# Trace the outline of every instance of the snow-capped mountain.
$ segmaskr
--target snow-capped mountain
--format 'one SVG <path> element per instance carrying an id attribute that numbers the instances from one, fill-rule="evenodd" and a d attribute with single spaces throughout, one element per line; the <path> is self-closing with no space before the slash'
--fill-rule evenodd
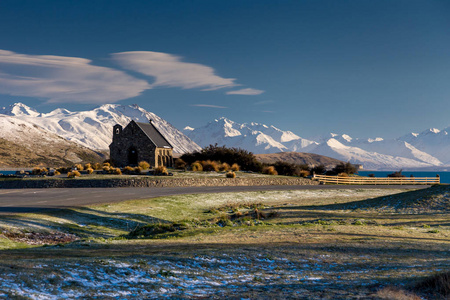
<path id="1" fill-rule="evenodd" d="M 112 140 L 112 129 L 115 124 L 120 124 L 125 127 L 132 119 L 139 122 L 147 122 L 152 119 L 154 124 L 169 141 L 174 147 L 174 152 L 182 153 L 200 150 L 199 146 L 187 137 L 168 122 L 155 114 L 144 109 L 136 105 L 126 106 L 114 104 L 107 104 L 90 111 L 72 112 L 62 108 L 57 109 L 45 114 L 40 113 L 33 109 L 21 103 L 17 103 L 0 109 L 0 114 L 11 116 L 36 125 L 66 139 L 77 143 L 92 149 L 101 150 L 107 150 Z"/>
<path id="2" fill-rule="evenodd" d="M 421 151 L 425 152 L 435 157 L 441 161 L 446 165 L 450 165 L 450 127 L 449 127 L 442 130 L 431 128 L 420 133 L 411 133 L 407 135 L 400 137 L 399 140 L 404 141 L 410 144 Z"/>
<path id="3" fill-rule="evenodd" d="M 309 140 L 300 137 L 289 131 L 284 131 L 272 126 L 255 123 L 240 124 L 225 118 L 220 118 L 198 128 L 186 127 L 183 131 L 193 140 L 203 147 L 212 144 L 225 145 L 229 147 L 240 147 L 258 154 L 295 151 L 319 154 L 361 165 L 367 169 L 388 169 L 436 167 L 450 165 L 450 137 L 447 133 L 448 129 L 442 131 L 436 130 L 430 130 L 420 134 L 413 134 L 397 139 L 386 140 L 380 137 L 365 139 L 353 138 L 349 135 L 332 133 Z"/>
<path id="4" fill-rule="evenodd" d="M 14 117 L 4 115 L 0 115 L 0 146 L 2 154 L 0 157 L 0 164 L 7 166 L 25 166 L 32 165 L 36 166 L 40 164 L 47 165 L 56 165 L 60 164 L 64 165 L 68 162 L 77 163 L 87 159 L 91 161 L 100 161 L 104 159 L 104 156 L 93 151 L 74 142 L 69 141 L 36 125 Z"/>
<path id="5" fill-rule="evenodd" d="M 240 124 L 223 117 L 206 124 L 205 126 L 194 129 L 190 127 L 184 128 L 183 132 L 198 144 L 203 147 L 213 144 L 225 145 L 229 147 L 233 147 L 242 148 L 255 153 L 270 153 L 290 151 L 300 151 L 316 143 L 302 138 L 289 131 L 283 131 L 275 127 L 257 123 L 248 123 Z M 289 150 L 288 146 L 292 149 L 296 150 Z"/>

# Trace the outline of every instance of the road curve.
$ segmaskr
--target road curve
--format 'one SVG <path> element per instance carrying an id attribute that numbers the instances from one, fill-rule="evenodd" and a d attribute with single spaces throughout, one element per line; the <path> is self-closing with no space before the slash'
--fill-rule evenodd
<path id="1" fill-rule="evenodd" d="M 429 186 L 418 186 L 410 185 L 398 186 L 348 185 L 297 185 L 291 186 L 243 186 L 221 187 L 203 187 L 153 188 L 67 188 L 41 189 L 0 189 L 0 214 L 7 214 L 23 212 L 35 212 L 44 210 L 82 206 L 95 204 L 110 203 L 138 199 L 145 199 L 166 196 L 186 194 L 234 192 L 255 191 L 290 190 L 316 190 L 325 189 L 329 190 L 350 189 L 416 189 L 425 188 Z"/>

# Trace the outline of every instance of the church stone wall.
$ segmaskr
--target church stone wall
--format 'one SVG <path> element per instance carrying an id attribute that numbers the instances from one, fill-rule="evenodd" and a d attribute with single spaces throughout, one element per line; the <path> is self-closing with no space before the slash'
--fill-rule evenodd
<path id="1" fill-rule="evenodd" d="M 123 129 L 119 124 L 113 127 L 113 141 L 110 147 L 110 156 L 112 161 L 115 166 L 120 167 L 136 165 L 141 161 L 147 161 L 153 167 L 156 165 L 155 154 L 156 147 L 151 142 L 143 131 L 133 122 L 132 122 Z M 132 150 L 136 151 L 136 158 L 131 154 Z M 134 161 L 130 161 L 130 157 Z"/>

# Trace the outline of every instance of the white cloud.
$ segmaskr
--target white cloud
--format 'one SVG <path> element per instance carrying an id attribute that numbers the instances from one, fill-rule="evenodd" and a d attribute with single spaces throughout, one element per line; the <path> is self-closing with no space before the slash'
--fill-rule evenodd
<path id="1" fill-rule="evenodd" d="M 49 99 L 48 102 L 61 102 L 94 103 L 110 103 L 140 95 L 142 91 L 151 88 L 148 82 L 133 77 L 121 71 L 109 68 L 92 65 L 90 60 L 81 58 L 44 55 L 26 55 L 0 49 L 0 93 L 18 96 L 43 97 Z"/>
<path id="2" fill-rule="evenodd" d="M 202 104 L 195 104 L 190 106 L 201 107 L 213 108 L 217 108 L 224 109 L 228 107 L 214 105 Z"/>
<path id="3" fill-rule="evenodd" d="M 158 86 L 179 87 L 184 89 L 201 88 L 206 91 L 229 87 L 233 87 L 238 86 L 233 78 L 224 78 L 214 74 L 214 69 L 205 65 L 194 63 L 182 62 L 180 57 L 166 53 L 147 51 L 132 51 L 112 54 L 113 60 L 126 69 L 134 71 L 150 76 L 155 77 L 155 81 L 152 86 Z"/>
<path id="4" fill-rule="evenodd" d="M 229 91 L 225 94 L 232 95 L 259 95 L 265 92 L 262 90 L 255 89 L 251 88 L 245 88 L 243 89 L 231 91 Z"/>

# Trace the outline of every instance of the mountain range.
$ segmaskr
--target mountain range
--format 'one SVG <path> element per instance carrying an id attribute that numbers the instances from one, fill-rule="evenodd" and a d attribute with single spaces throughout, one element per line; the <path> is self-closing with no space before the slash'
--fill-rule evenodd
<path id="1" fill-rule="evenodd" d="M 340 160 L 362 165 L 365 169 L 376 170 L 417 169 L 422 168 L 435 169 L 450 166 L 450 127 L 442 130 L 429 129 L 419 133 L 411 133 L 395 139 L 371 138 L 365 139 L 353 138 L 348 135 L 331 133 L 328 135 L 310 139 L 303 138 L 290 131 L 284 131 L 273 126 L 259 123 L 238 123 L 224 117 L 212 121 L 198 128 L 186 127 L 181 131 L 159 116 L 136 105 L 106 104 L 89 111 L 72 112 L 61 107 L 48 113 L 42 113 L 21 103 L 16 103 L 7 107 L 0 108 L 0 120 L 1 124 L 0 141 L 20 146 L 44 148 L 35 144 L 39 141 L 60 146 L 57 150 L 73 161 L 79 160 L 79 156 L 106 153 L 112 138 L 112 127 L 116 124 L 127 125 L 132 119 L 142 123 L 151 120 L 174 147 L 174 152 L 181 153 L 196 151 L 211 144 L 225 145 L 229 147 L 243 148 L 256 154 L 264 154 L 284 152 L 301 152 L 318 154 Z M 75 149 L 79 152 L 87 151 L 84 155 L 65 154 L 66 149 Z"/>
<path id="2" fill-rule="evenodd" d="M 168 122 L 155 114 L 147 111 L 136 105 L 125 106 L 114 104 L 106 104 L 90 111 L 71 112 L 65 109 L 59 108 L 45 114 L 39 112 L 21 103 L 17 103 L 0 109 L 0 114 L 13 117 L 20 120 L 33 124 L 45 130 L 71 141 L 92 149 L 103 151 L 108 150 L 112 139 L 112 129 L 114 125 L 119 124 L 125 127 L 132 119 L 139 122 L 147 122 L 152 119 L 154 124 L 169 141 L 174 148 L 174 152 L 182 153 L 195 151 L 200 149 L 200 147 Z"/>
<path id="3" fill-rule="evenodd" d="M 420 133 L 412 133 L 396 139 L 371 138 L 365 139 L 352 138 L 348 135 L 331 133 L 326 136 L 318 137 L 310 140 L 301 137 L 289 131 L 284 131 L 272 126 L 256 123 L 238 123 L 223 117 L 198 128 L 186 127 L 183 132 L 202 147 L 212 144 L 225 145 L 231 147 L 243 148 L 256 153 L 297 152 L 314 153 L 349 162 L 362 165 L 365 169 L 376 170 L 393 170 L 403 168 L 407 169 L 432 168 L 438 168 L 450 166 L 450 143 L 449 128 L 442 130 L 430 129 Z"/>

